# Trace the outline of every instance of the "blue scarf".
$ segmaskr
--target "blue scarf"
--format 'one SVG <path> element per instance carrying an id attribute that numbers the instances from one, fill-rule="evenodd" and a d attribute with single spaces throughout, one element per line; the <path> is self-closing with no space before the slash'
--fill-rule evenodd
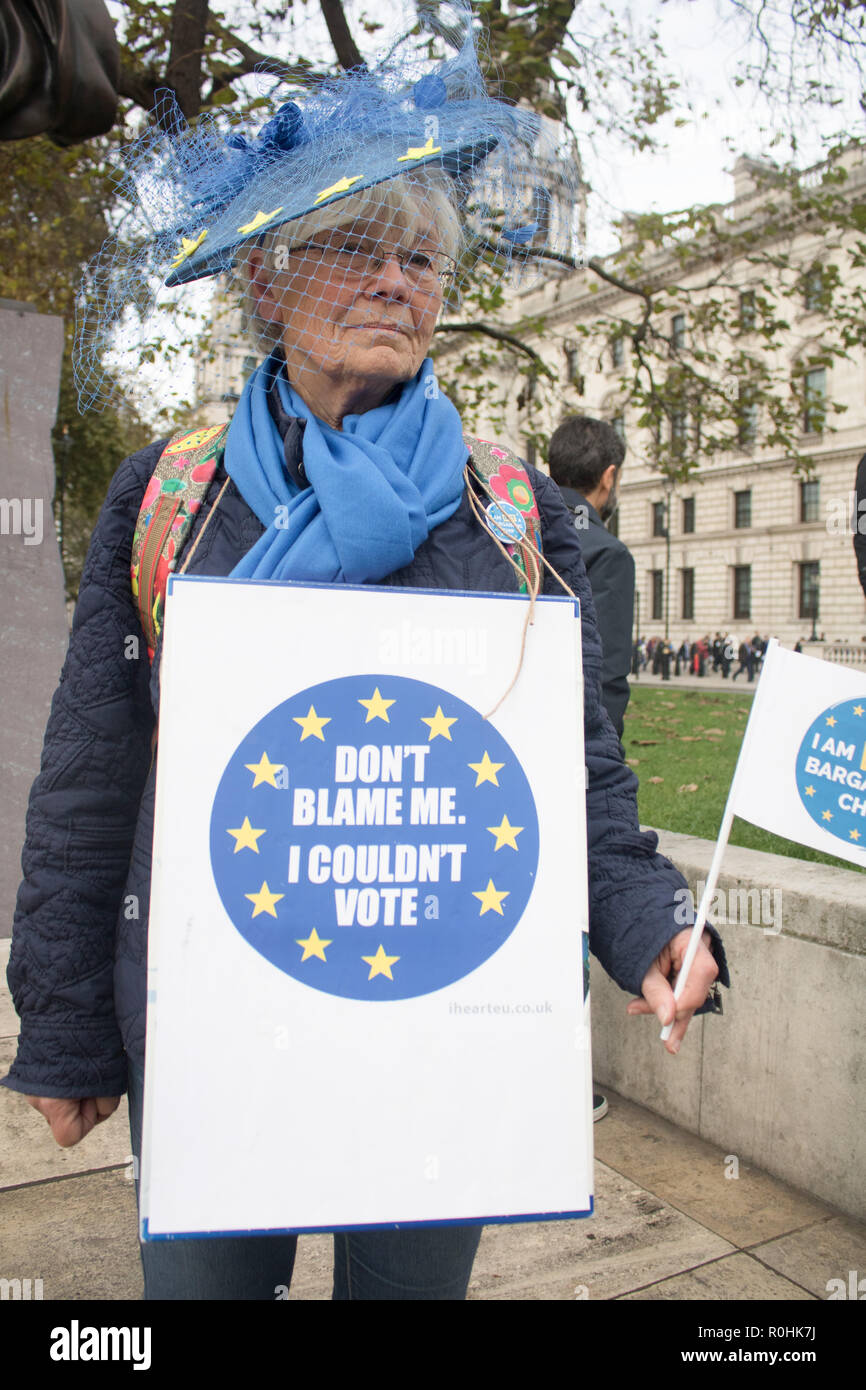
<path id="1" fill-rule="evenodd" d="M 253 374 L 245 388 L 226 438 L 225 468 L 245 500 L 267 530 L 231 573 L 235 577 L 353 583 L 376 582 L 409 563 L 429 532 L 457 511 L 463 491 L 463 471 L 468 456 L 458 412 L 442 394 L 429 395 L 425 382 L 433 378 L 432 362 L 427 358 L 416 376 L 405 384 L 397 400 L 359 415 L 345 416 L 342 431 L 330 427 L 316 417 L 287 380 L 281 358 L 273 353 Z M 268 407 L 268 388 L 277 372 L 277 385 L 285 412 L 305 420 L 303 463 L 309 486 L 302 489 L 288 476 L 281 437 Z"/>

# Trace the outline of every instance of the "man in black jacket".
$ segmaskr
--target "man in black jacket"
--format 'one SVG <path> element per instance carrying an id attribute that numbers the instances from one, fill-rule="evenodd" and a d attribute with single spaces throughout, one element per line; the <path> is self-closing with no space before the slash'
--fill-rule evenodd
<path id="1" fill-rule="evenodd" d="M 604 523 L 615 511 L 617 482 L 626 446 L 614 428 L 607 422 L 577 415 L 564 421 L 552 435 L 549 448 L 549 469 L 573 514 L 596 610 L 603 651 L 602 701 L 620 739 L 623 732 L 623 720 L 630 693 L 627 679 L 631 663 L 635 570 L 633 558 L 624 543 L 609 532 Z"/>

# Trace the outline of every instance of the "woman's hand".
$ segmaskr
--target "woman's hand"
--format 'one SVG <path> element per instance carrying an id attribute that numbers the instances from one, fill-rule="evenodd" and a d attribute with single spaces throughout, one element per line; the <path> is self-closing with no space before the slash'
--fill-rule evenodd
<path id="1" fill-rule="evenodd" d="M 62 1147 L 71 1147 L 88 1135 L 95 1126 L 110 1116 L 117 1109 L 121 1097 L 106 1097 L 75 1099 L 26 1096 L 27 1102 L 44 1116 L 58 1145 Z"/>
<path id="2" fill-rule="evenodd" d="M 686 928 L 675 936 L 662 950 L 642 981 L 642 999 L 633 1000 L 626 1009 L 630 1015 L 654 1013 L 663 1027 L 676 1020 L 670 1036 L 665 1042 L 666 1049 L 673 1054 L 677 1053 L 694 1011 L 704 1003 L 719 972 L 710 949 L 711 939 L 709 932 L 704 932 L 691 967 L 683 994 L 675 1002 L 673 988 L 691 937 L 691 929 Z"/>

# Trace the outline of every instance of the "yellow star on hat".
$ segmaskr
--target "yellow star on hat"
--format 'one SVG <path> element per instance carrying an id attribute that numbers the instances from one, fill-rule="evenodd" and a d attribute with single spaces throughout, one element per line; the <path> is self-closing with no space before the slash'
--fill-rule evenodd
<path id="1" fill-rule="evenodd" d="M 251 234 L 269 222 L 283 210 L 281 206 L 268 213 L 261 210 L 257 211 L 252 220 L 248 223 L 242 225 L 237 228 L 238 232 L 244 235 Z"/>
<path id="2" fill-rule="evenodd" d="M 349 191 L 353 184 L 364 177 L 360 175 L 358 176 L 348 177 L 344 176 L 334 184 L 320 191 L 316 197 L 314 205 L 318 205 L 321 202 L 337 194 Z"/>

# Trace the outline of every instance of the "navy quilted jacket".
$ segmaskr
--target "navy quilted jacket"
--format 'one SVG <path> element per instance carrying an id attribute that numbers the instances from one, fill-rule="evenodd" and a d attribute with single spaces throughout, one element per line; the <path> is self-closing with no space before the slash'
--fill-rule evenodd
<path id="1" fill-rule="evenodd" d="M 94 533 L 83 577 L 69 649 L 49 718 L 40 773 L 32 789 L 8 980 L 22 1023 L 18 1055 L 4 1084 L 20 1092 L 51 1097 L 117 1096 L 126 1088 L 126 1055 L 144 1058 L 145 972 L 155 775 L 151 743 L 158 707 L 158 650 L 152 675 L 130 585 L 130 547 L 142 497 L 165 440 L 127 458 L 114 477 Z M 552 480 L 530 468 L 542 520 L 545 555 L 581 600 L 584 653 L 591 948 L 614 980 L 633 994 L 662 946 L 682 929 L 683 911 L 673 916 L 686 880 L 656 851 L 656 836 L 638 830 L 635 780 L 600 701 L 601 649 L 588 582 L 572 520 Z M 427 537 L 409 566 L 382 582 L 397 586 L 514 592 L 515 572 L 474 518 L 466 495 L 456 513 Z M 260 522 L 230 483 L 192 558 L 188 573 L 227 575 L 263 532 Z M 219 472 L 196 521 L 193 540 L 203 526 L 226 474 Z M 303 435 L 293 420 L 285 439 L 288 465 L 293 448 L 300 462 Z M 723 982 L 728 983 L 721 944 L 715 943 Z M 549 574 L 543 592 L 563 592 Z"/>

